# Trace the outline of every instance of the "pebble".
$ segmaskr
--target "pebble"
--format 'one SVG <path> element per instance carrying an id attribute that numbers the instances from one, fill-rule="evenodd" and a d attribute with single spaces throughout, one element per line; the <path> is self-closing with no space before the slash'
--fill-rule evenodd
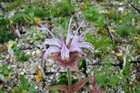
<path id="1" fill-rule="evenodd" d="M 14 78 L 12 82 L 13 83 L 17 85 L 18 85 L 17 83 L 20 79 L 20 75 L 19 77 L 17 74 L 21 75 L 23 75 L 27 78 L 31 85 L 35 83 L 35 79 L 36 75 L 34 75 L 37 68 L 39 64 L 41 64 L 44 53 L 41 51 L 45 51 L 47 49 L 41 50 L 36 48 L 36 46 L 28 44 L 28 42 L 23 42 L 23 40 L 21 39 L 17 39 L 18 41 L 18 47 L 24 51 L 27 55 L 31 55 L 31 56 L 27 62 L 23 63 L 18 62 L 17 63 L 15 55 L 14 57 L 10 57 L 10 55 L 7 54 L 7 51 L 0 53 L 1 54 L 0 61 L 0 65 L 1 67 L 1 63 L 6 63 L 9 59 L 10 58 L 11 66 L 12 69 L 13 67 L 13 71 L 11 75 L 13 75 L 14 76 L 10 76 Z M 44 72 L 54 72 L 54 71 L 56 67 L 56 63 L 55 61 L 51 59 L 47 59 L 45 65 L 47 66 L 46 69 L 48 69 Z M 60 74 L 59 72 L 58 73 L 54 73 L 54 75 L 50 75 L 46 76 L 47 82 L 45 82 L 47 87 L 49 86 L 50 82 L 53 82 L 58 81 L 58 78 Z M 94 56 L 92 55 L 89 56 L 89 54 L 84 54 L 91 58 L 91 60 L 86 59 L 87 64 L 93 64 L 101 60 L 101 58 L 94 58 Z M 118 51 L 119 49 L 118 53 L 124 53 L 124 55 L 126 55 L 130 53 L 129 51 L 125 51 L 127 50 L 126 45 L 121 46 L 121 44 L 118 45 L 119 48 Z M 136 78 L 137 70 L 132 70 L 132 76 L 131 83 L 133 83 L 132 80 L 133 82 Z M 74 79 L 81 78 L 79 79 L 84 79 L 85 77 L 82 73 L 82 75 L 77 74 L 72 76 Z M 116 59 L 114 62 L 114 58 L 112 56 L 114 56 L 115 52 L 114 50 L 110 52 L 112 53 L 111 56 L 112 58 L 110 58 L 112 63 L 119 63 Z M 90 74 L 92 73 L 95 66 L 87 66 L 88 68 L 87 73 Z M 130 60 L 135 61 L 140 59 L 140 56 L 134 57 L 132 54 L 132 58 L 131 56 Z M 77 9 L 77 11 L 79 11 L 78 14 L 75 15 L 79 16 L 80 15 L 80 17 L 77 19 L 80 20 L 78 23 L 80 23 L 82 16 L 80 14 L 82 14 L 82 12 Z M 118 66 L 117 70 L 116 68 L 113 68 L 113 71 L 117 71 L 113 74 L 118 75 L 119 71 L 120 71 Z M 41 91 L 42 88 L 40 88 L 42 82 L 40 82 L 40 85 L 38 85 L 34 88 L 37 89 Z M 121 91 L 121 87 L 115 87 L 117 88 L 115 89 L 120 91 L 117 93 L 126 93 L 123 91 Z M 61 68 L 57 71 L 64 72 L 66 72 L 66 68 Z M 106 90 L 111 93 L 114 93 L 114 91 L 112 92 L 112 90 L 111 88 L 107 88 Z M 23 31 L 26 32 L 29 30 L 25 27 L 23 27 Z M 102 71 L 103 67 L 100 66 L 100 69 L 99 67 L 98 71 Z M 86 23 L 81 27 L 87 27 L 88 23 Z M 32 48 L 28 50 L 25 50 L 29 48 Z M 78 4 L 75 6 L 79 6 Z M 8 89 L 12 89 L 10 88 L 8 87 Z M 81 93 L 85 93 L 87 92 L 83 92 Z M 0 44 L 2 47 L 3 45 Z M 27 73 L 26 74 L 26 75 L 23 74 Z M 131 67 L 133 66 L 132 64 Z M 18 79 L 16 76 L 17 75 Z M 126 42 L 125 40 L 124 42 Z M 7 44 L 6 42 L 5 44 Z"/>

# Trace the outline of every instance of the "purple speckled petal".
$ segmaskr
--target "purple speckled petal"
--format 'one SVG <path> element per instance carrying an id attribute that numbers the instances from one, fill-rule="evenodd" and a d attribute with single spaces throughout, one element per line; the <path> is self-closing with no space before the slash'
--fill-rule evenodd
<path id="1" fill-rule="evenodd" d="M 71 17 L 68 29 L 68 32 L 66 40 L 66 44 L 67 46 L 70 40 L 70 28 L 72 20 L 73 17 Z"/>
<path id="2" fill-rule="evenodd" d="M 60 49 L 58 47 L 54 46 L 50 47 L 49 47 L 46 51 L 43 58 L 43 63 L 45 61 L 48 56 L 52 53 L 60 52 Z"/>
<path id="3" fill-rule="evenodd" d="M 84 32 L 77 38 L 76 37 L 74 38 L 73 39 L 71 44 L 77 43 L 83 35 L 89 32 L 89 31 L 92 32 L 93 33 L 95 31 L 90 31 L 92 28 L 92 27 L 88 29 Z"/>
<path id="4" fill-rule="evenodd" d="M 45 39 L 43 46 L 47 44 L 51 45 L 55 45 L 59 47 L 61 47 L 61 43 L 60 45 L 56 40 L 52 39 Z"/>
<path id="5" fill-rule="evenodd" d="M 69 60 L 69 50 L 64 43 L 63 46 L 61 50 L 61 56 L 62 60 Z"/>
<path id="6" fill-rule="evenodd" d="M 83 42 L 76 44 L 79 46 L 77 47 L 84 48 L 88 48 L 94 53 L 95 52 L 94 47 L 93 45 L 87 42 Z"/>
<path id="7" fill-rule="evenodd" d="M 42 27 L 48 31 L 52 36 L 55 40 L 55 37 L 51 31 L 39 22 L 41 27 Z"/>
<path id="8" fill-rule="evenodd" d="M 83 20 L 76 31 L 75 36 L 76 37 L 79 30 L 83 23 L 84 23 L 85 19 L 83 19 Z"/>
<path id="9" fill-rule="evenodd" d="M 70 47 L 69 50 L 71 52 L 78 52 L 82 54 L 84 54 L 84 53 L 81 48 L 80 48 L 76 45 L 74 45 Z"/>
<path id="10" fill-rule="evenodd" d="M 73 42 L 76 40 L 77 34 L 79 30 L 83 23 L 84 23 L 85 19 L 81 22 L 81 23 L 76 31 L 75 35 L 72 41 Z"/>

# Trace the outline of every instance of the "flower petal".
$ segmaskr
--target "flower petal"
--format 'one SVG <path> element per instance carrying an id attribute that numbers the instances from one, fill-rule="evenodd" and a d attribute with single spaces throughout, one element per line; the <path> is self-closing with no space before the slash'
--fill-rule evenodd
<path id="1" fill-rule="evenodd" d="M 62 46 L 58 43 L 59 42 L 53 39 L 45 39 L 43 46 L 44 45 L 48 44 L 51 45 L 55 45 L 59 47 L 60 47 Z"/>
<path id="2" fill-rule="evenodd" d="M 85 54 L 84 53 L 81 48 L 80 48 L 76 45 L 74 45 L 70 47 L 69 50 L 71 52 L 80 52 L 81 54 Z"/>
<path id="3" fill-rule="evenodd" d="M 72 20 L 73 17 L 71 17 L 69 25 L 68 32 L 66 40 L 66 44 L 67 46 L 70 40 L 70 28 Z"/>
<path id="4" fill-rule="evenodd" d="M 42 27 L 50 33 L 55 40 L 55 37 L 51 31 L 39 22 L 41 27 Z"/>
<path id="5" fill-rule="evenodd" d="M 74 38 L 75 37 L 76 37 L 79 30 L 83 23 L 84 23 L 85 19 L 83 19 L 83 20 L 76 31 Z"/>
<path id="6" fill-rule="evenodd" d="M 62 44 L 58 43 L 58 39 L 57 41 L 53 39 L 45 39 L 44 43 L 41 45 L 38 43 L 34 44 L 37 46 L 41 49 L 45 47 L 46 44 L 53 45 L 57 45 L 55 46 L 61 47 L 61 45 Z"/>
<path id="7" fill-rule="evenodd" d="M 63 46 L 61 50 L 61 56 L 62 60 L 69 60 L 69 50 L 65 45 L 64 43 Z"/>
<path id="8" fill-rule="evenodd" d="M 48 56 L 52 53 L 60 52 L 60 49 L 58 47 L 54 46 L 50 47 L 49 47 L 46 51 L 43 58 L 43 63 L 45 61 Z"/>
<path id="9" fill-rule="evenodd" d="M 93 28 L 92 27 L 88 29 L 84 32 L 77 38 L 75 37 L 77 36 L 74 37 L 71 44 L 73 45 L 74 44 L 78 42 L 83 35 L 89 32 L 89 30 L 90 32 L 94 33 L 93 32 L 95 31 L 91 31 L 90 30 Z"/>
<path id="10" fill-rule="evenodd" d="M 70 59 L 67 61 L 61 59 L 61 56 L 57 55 L 59 56 L 53 56 L 49 57 L 56 61 L 58 62 L 57 65 L 56 70 L 55 68 L 55 72 L 59 67 L 68 67 L 78 72 L 79 73 L 80 72 L 77 67 L 75 61 L 76 63 L 79 59 L 83 59 L 87 58 L 83 56 L 84 57 L 80 57 L 76 55 L 76 52 L 75 54 L 71 53 L 70 55 Z"/>
<path id="11" fill-rule="evenodd" d="M 83 42 L 76 44 L 79 46 L 77 47 L 85 48 L 89 48 L 94 54 L 95 50 L 94 52 L 94 46 L 91 44 L 87 42 Z"/>

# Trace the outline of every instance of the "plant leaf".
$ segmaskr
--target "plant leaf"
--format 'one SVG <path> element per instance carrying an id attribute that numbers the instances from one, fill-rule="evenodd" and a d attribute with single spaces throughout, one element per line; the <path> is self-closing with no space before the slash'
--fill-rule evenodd
<path id="1" fill-rule="evenodd" d="M 69 88 L 68 90 L 68 86 L 64 85 L 56 85 L 54 86 L 53 86 L 47 89 L 46 91 L 47 91 L 55 89 L 62 90 L 63 91 L 68 92 Z"/>
<path id="2" fill-rule="evenodd" d="M 30 84 L 28 84 L 30 83 L 26 81 L 29 81 L 23 76 L 21 76 L 21 80 L 22 86 L 21 90 L 23 87 L 23 91 L 24 89 L 27 90 L 28 90 Z"/>
<path id="3" fill-rule="evenodd" d="M 38 84 L 39 83 L 41 79 L 42 73 L 40 69 L 38 69 L 37 72 L 38 76 L 37 74 L 36 80 L 36 84 Z"/>
<path id="4" fill-rule="evenodd" d="M 91 93 L 93 91 L 91 89 L 85 86 L 84 87 L 85 89 Z"/>
<path id="5" fill-rule="evenodd" d="M 89 77 L 87 78 L 86 78 L 76 83 L 72 86 L 72 91 L 74 92 L 78 90 L 83 87 L 86 82 L 92 78 L 93 77 Z"/>

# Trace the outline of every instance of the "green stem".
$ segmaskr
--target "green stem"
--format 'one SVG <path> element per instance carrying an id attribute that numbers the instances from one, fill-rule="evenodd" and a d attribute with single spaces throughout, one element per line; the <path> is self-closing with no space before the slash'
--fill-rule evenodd
<path id="1" fill-rule="evenodd" d="M 71 93 L 71 76 L 70 78 L 71 74 L 70 70 L 71 69 L 67 68 L 68 80 L 69 92 L 70 93 Z"/>

